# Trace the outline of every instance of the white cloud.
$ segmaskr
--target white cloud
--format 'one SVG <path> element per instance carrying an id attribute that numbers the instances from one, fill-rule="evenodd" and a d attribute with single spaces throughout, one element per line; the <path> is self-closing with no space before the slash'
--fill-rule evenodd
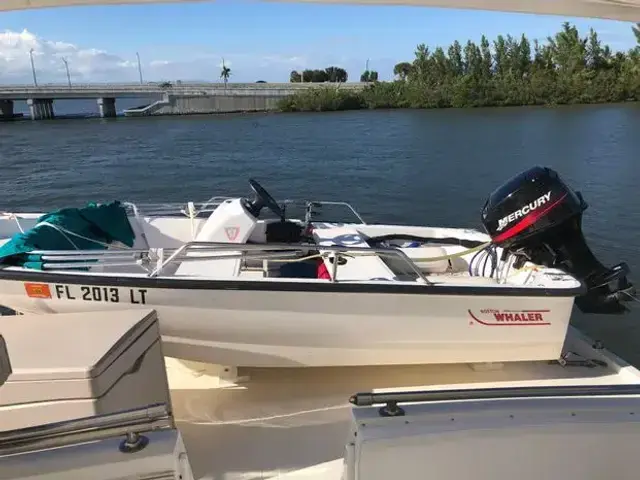
<path id="1" fill-rule="evenodd" d="M 66 71 L 63 59 L 67 60 L 72 80 L 77 82 L 96 81 L 109 81 L 115 77 L 121 80 L 129 80 L 135 78 L 136 70 L 136 63 L 105 51 L 92 48 L 82 48 L 76 45 L 62 41 L 54 41 L 43 39 L 25 29 L 21 32 L 7 31 L 0 33 L 0 83 L 26 83 L 32 81 L 30 57 L 30 51 L 33 50 L 33 59 L 39 83 L 50 83 L 66 81 Z"/>
<path id="2" fill-rule="evenodd" d="M 78 83 L 93 82 L 136 82 L 138 78 L 138 67 L 135 52 L 127 59 L 104 50 L 72 44 L 63 40 L 47 40 L 26 29 L 21 32 L 9 31 L 0 32 L 0 84 L 29 84 L 33 82 L 29 52 L 32 48 L 38 84 L 55 83 L 65 83 L 67 79 L 63 58 L 67 60 L 72 82 Z M 140 52 L 144 79 L 148 81 L 174 80 L 219 81 L 223 57 L 226 66 L 232 69 L 233 82 L 253 82 L 258 80 L 287 82 L 292 69 L 298 71 L 308 68 L 323 68 L 330 65 L 345 67 L 354 79 L 358 78 L 364 64 L 363 60 L 345 57 L 341 55 L 314 55 L 292 52 L 285 54 L 273 54 L 221 52 L 198 52 L 196 48 L 185 47 L 184 52 L 178 50 L 172 55 L 161 58 L 149 58 L 150 54 Z M 376 65 L 382 74 L 387 65 Z M 379 63 L 389 63 L 393 64 L 386 59 Z"/>
<path id="3" fill-rule="evenodd" d="M 168 60 L 154 60 L 150 62 L 149 61 L 149 66 L 151 66 L 153 68 L 157 67 L 161 67 L 166 66 L 171 64 L 172 62 Z"/>

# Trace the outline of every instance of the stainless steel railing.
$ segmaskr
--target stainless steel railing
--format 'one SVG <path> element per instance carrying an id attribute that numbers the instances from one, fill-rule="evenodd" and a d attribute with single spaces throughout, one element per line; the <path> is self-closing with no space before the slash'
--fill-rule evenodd
<path id="1" fill-rule="evenodd" d="M 378 247 L 353 247 L 333 245 L 301 244 L 234 244 L 218 242 L 189 242 L 174 251 L 167 259 L 161 262 L 148 276 L 153 277 L 159 275 L 165 267 L 177 259 L 186 260 L 221 259 L 236 258 L 234 253 L 230 255 L 219 255 L 188 257 L 187 252 L 197 250 L 201 253 L 212 252 L 243 252 L 239 255 L 242 259 L 242 253 L 275 251 L 282 252 L 318 250 L 324 256 L 332 259 L 332 282 L 337 282 L 337 270 L 340 265 L 340 258 L 344 256 L 365 255 L 375 255 L 395 257 L 401 260 L 425 284 L 431 283 L 413 261 L 403 252 L 399 249 Z M 334 256 L 326 255 L 331 252 Z"/>
<path id="2" fill-rule="evenodd" d="M 176 427 L 168 404 L 156 404 L 141 408 L 113 413 L 36 426 L 23 429 L 4 432 L 0 432 L 0 455 L 6 455 L 41 449 L 45 449 L 121 436 L 131 444 L 135 442 L 141 432 L 162 429 L 171 429 Z"/>
<path id="3" fill-rule="evenodd" d="M 340 266 L 341 258 L 357 256 L 371 256 L 375 255 L 399 259 L 421 282 L 427 284 L 431 283 L 416 264 L 400 249 L 385 247 L 357 247 L 333 245 L 319 245 L 311 243 L 281 244 L 236 244 L 220 242 L 206 242 L 192 241 L 174 249 L 140 250 L 125 249 L 119 250 L 93 250 L 79 251 L 73 250 L 55 251 L 37 250 L 30 253 L 34 255 L 42 255 L 44 270 L 57 270 L 85 268 L 100 266 L 132 266 L 137 265 L 149 272 L 147 276 L 152 278 L 161 275 L 165 268 L 171 264 L 193 261 L 237 259 L 259 259 L 293 261 L 298 257 L 302 261 L 312 251 L 317 251 L 319 256 L 329 259 L 332 265 L 332 282 L 337 282 L 337 271 Z M 199 255 L 188 255 L 196 252 Z M 156 267 L 151 266 L 155 261 Z"/>
<path id="4" fill-rule="evenodd" d="M 212 212 L 222 203 L 227 200 L 231 200 L 240 196 L 215 196 L 203 202 L 190 202 L 186 204 L 176 203 L 143 203 L 123 202 L 123 205 L 131 211 L 135 216 L 148 216 L 179 215 L 190 216 L 189 205 L 191 204 L 195 212 L 195 216 L 205 212 Z M 286 199 L 278 201 L 278 203 L 288 208 L 297 206 L 302 207 L 311 214 L 313 208 L 328 206 L 339 206 L 346 207 L 358 220 L 359 224 L 366 224 L 363 218 L 360 214 L 350 203 L 342 201 L 310 200 L 303 200 Z M 305 218 L 305 222 L 313 219 L 312 218 Z"/>
<path id="5" fill-rule="evenodd" d="M 581 385 L 506 387 L 488 388 L 412 391 L 402 391 L 357 393 L 351 396 L 349 401 L 352 405 L 360 407 L 367 407 L 379 404 L 385 404 L 379 410 L 380 416 L 403 416 L 406 412 L 397 404 L 404 403 L 455 401 L 490 400 L 496 400 L 518 398 L 552 398 L 567 397 L 640 396 L 640 384 L 624 384 L 622 385 Z"/>

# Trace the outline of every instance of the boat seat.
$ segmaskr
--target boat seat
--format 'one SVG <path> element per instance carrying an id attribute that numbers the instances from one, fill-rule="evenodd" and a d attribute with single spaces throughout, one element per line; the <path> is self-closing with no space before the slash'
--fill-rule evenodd
<path id="1" fill-rule="evenodd" d="M 347 258 L 346 264 L 338 266 L 335 280 L 339 281 L 386 280 L 395 280 L 396 276 L 379 255 L 356 255 Z M 321 245 L 329 246 L 333 245 L 349 247 L 370 247 L 366 242 L 364 236 L 359 231 L 352 227 L 338 227 L 340 228 L 315 229 L 313 234 L 321 253 L 330 252 L 326 250 L 323 252 Z M 333 265 L 327 258 L 323 258 L 325 265 L 330 274 L 333 272 Z"/>
<path id="2" fill-rule="evenodd" d="M 233 278 L 239 276 L 241 263 L 239 258 L 222 259 L 209 258 L 216 255 L 213 251 L 202 253 L 191 251 L 186 256 L 195 258 L 205 256 L 210 257 L 202 260 L 194 260 L 182 261 L 173 273 L 174 276 L 205 277 L 229 277 Z M 237 251 L 226 251 L 228 252 L 218 254 L 221 256 L 228 254 L 237 254 L 241 252 Z"/>

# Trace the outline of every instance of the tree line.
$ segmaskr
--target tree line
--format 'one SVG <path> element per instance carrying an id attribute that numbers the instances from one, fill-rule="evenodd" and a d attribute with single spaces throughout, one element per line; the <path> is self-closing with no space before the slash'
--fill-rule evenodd
<path id="1" fill-rule="evenodd" d="M 348 74 L 346 70 L 342 68 L 334 66 L 331 66 L 324 69 L 306 69 L 301 73 L 297 71 L 291 71 L 290 76 L 290 83 L 322 83 L 327 82 L 340 83 L 347 82 L 348 78 Z"/>
<path id="2" fill-rule="evenodd" d="M 283 110 L 317 110 L 359 108 L 434 108 L 565 104 L 640 101 L 640 24 L 632 28 L 638 44 L 626 52 L 614 52 L 608 45 L 604 45 L 592 28 L 583 38 L 575 26 L 565 22 L 557 33 L 542 44 L 536 40 L 532 42 L 523 34 L 519 38 L 499 35 L 492 43 L 483 35 L 478 44 L 470 40 L 465 43 L 455 41 L 448 48 L 438 47 L 432 50 L 425 44 L 418 45 L 412 62 L 399 62 L 394 68 L 395 81 L 389 82 L 377 82 L 360 92 L 349 92 L 333 89 L 325 93 L 304 91 L 282 101 Z"/>
<path id="3" fill-rule="evenodd" d="M 336 83 L 340 83 L 347 82 L 348 78 L 348 74 L 346 70 L 340 67 L 331 66 L 324 69 L 306 69 L 301 73 L 295 70 L 290 72 L 290 83 L 323 83 L 327 82 Z M 378 81 L 378 72 L 376 71 L 365 70 L 360 77 L 360 82 L 373 82 Z"/>

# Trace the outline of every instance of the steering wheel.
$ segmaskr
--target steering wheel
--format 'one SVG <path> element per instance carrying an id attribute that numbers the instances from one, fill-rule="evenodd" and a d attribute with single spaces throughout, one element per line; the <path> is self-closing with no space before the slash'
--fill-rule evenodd
<path id="1" fill-rule="evenodd" d="M 285 220 L 285 213 L 283 210 L 268 192 L 254 179 L 249 179 L 249 183 L 255 194 L 255 198 L 249 203 L 248 207 L 253 215 L 257 218 L 264 205 L 266 207 L 283 221 Z"/>

